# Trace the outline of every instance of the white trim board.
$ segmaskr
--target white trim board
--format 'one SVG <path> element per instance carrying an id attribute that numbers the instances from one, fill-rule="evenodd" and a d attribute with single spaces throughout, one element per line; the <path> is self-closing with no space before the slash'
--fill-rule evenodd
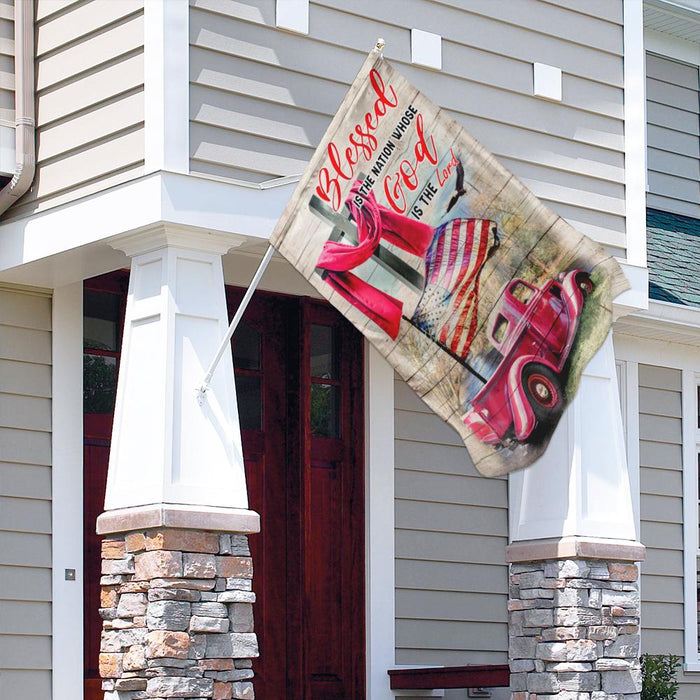
<path id="1" fill-rule="evenodd" d="M 144 6 L 144 86 L 145 172 L 149 173 L 161 170 L 167 170 L 184 173 L 189 171 L 189 2 L 165 0 L 148 0 Z"/>
<path id="2" fill-rule="evenodd" d="M 366 658 L 367 697 L 371 700 L 388 700 L 394 696 L 389 687 L 388 669 L 395 666 L 395 568 L 394 523 L 394 370 L 378 352 L 365 340 L 366 452 Z"/>
<path id="3" fill-rule="evenodd" d="M 54 290 L 52 326 L 52 670 L 53 700 L 81 700 L 83 696 L 83 347 L 83 286 L 80 282 Z M 65 569 L 75 569 L 75 581 L 65 580 Z"/>
<path id="4" fill-rule="evenodd" d="M 624 137 L 625 159 L 626 251 L 627 261 L 633 265 L 646 266 L 646 155 L 645 60 L 643 22 L 643 7 L 639 0 L 624 0 L 624 110 L 625 130 Z"/>
<path id="5" fill-rule="evenodd" d="M 623 397 L 626 420 L 625 421 L 625 432 L 628 469 L 637 536 L 638 540 L 641 536 L 640 491 L 640 460 L 639 437 L 639 396 L 638 363 L 630 360 L 622 360 L 623 366 Z"/>

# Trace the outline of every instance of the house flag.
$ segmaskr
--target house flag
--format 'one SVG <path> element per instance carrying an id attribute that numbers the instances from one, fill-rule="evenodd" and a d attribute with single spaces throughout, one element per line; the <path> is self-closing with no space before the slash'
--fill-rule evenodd
<path id="1" fill-rule="evenodd" d="M 370 54 L 348 92 L 275 229 L 270 243 L 334 306 L 360 330 L 431 409 L 460 434 L 478 470 L 485 475 L 503 474 L 529 465 L 542 454 L 566 405 L 573 398 L 583 369 L 605 339 L 612 321 L 612 299 L 629 285 L 614 258 L 551 211 L 458 124 L 412 86 L 375 50 Z"/>

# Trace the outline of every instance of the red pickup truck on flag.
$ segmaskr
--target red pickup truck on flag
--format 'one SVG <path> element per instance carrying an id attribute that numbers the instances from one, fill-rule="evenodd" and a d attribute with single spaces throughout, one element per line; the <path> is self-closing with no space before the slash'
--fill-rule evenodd
<path id="1" fill-rule="evenodd" d="M 535 441 L 541 436 L 546 438 L 550 427 L 556 424 L 565 406 L 564 380 L 566 363 L 575 339 L 585 299 L 594 290 L 589 275 L 580 269 L 561 274 L 559 280 L 549 280 L 541 289 L 519 278 L 508 284 L 494 313 L 489 333 L 492 344 L 503 356 L 495 371 L 475 397 L 470 402 L 471 406 L 463 421 L 482 442 L 500 447 L 517 442 Z"/>

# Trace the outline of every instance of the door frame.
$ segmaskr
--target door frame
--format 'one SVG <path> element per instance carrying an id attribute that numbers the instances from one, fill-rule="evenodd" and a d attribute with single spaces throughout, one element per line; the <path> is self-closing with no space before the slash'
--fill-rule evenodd
<path id="1" fill-rule="evenodd" d="M 296 461 L 300 466 L 301 472 L 298 476 L 300 493 L 299 504 L 301 519 L 299 531 L 305 541 L 299 543 L 298 557 L 310 559 L 309 530 L 304 526 L 310 523 L 311 462 L 317 449 L 312 444 L 313 439 L 310 425 L 311 399 L 310 340 L 311 324 L 334 324 L 339 330 L 339 361 L 350 373 L 347 391 L 352 395 L 341 402 L 341 431 L 348 431 L 341 459 L 348 465 L 341 473 L 343 491 L 349 493 L 350 516 L 348 520 L 350 530 L 344 532 L 342 548 L 346 559 L 341 565 L 352 566 L 353 559 L 362 562 L 363 572 L 367 569 L 366 505 L 365 492 L 366 474 L 365 425 L 364 339 L 334 308 L 324 301 L 303 297 L 300 301 L 301 380 L 299 401 L 300 411 L 306 424 L 303 436 L 298 445 L 301 453 Z M 351 610 L 356 610 L 359 617 L 347 631 L 352 649 L 361 650 L 361 654 L 352 654 L 350 668 L 346 670 L 350 677 L 349 682 L 353 697 L 366 690 L 367 667 L 366 602 L 367 574 L 361 578 L 352 579 L 347 604 Z M 303 647 L 299 649 L 305 684 L 302 697 L 310 697 L 310 647 L 311 631 L 302 627 L 310 623 L 309 600 L 304 595 L 300 598 Z M 306 593 L 308 582 L 302 578 L 300 591 Z M 309 573 L 310 566 L 301 566 L 302 572 Z M 357 469 L 356 474 L 352 473 L 351 465 Z"/>
<path id="2" fill-rule="evenodd" d="M 82 383 L 83 361 L 82 333 L 83 315 L 82 306 L 83 280 L 53 290 L 52 353 L 53 386 L 52 390 L 53 438 L 52 491 L 53 507 L 52 530 L 53 591 L 52 600 L 52 683 L 54 700 L 83 700 L 83 613 L 82 576 L 83 538 L 82 489 L 83 467 L 83 396 Z M 387 669 L 395 667 L 394 476 L 394 371 L 381 355 L 365 340 L 365 573 L 366 633 L 365 637 L 367 698 L 371 700 L 391 700 L 395 697 L 389 688 Z M 76 582 L 64 580 L 64 568 L 76 568 Z"/>
<path id="3" fill-rule="evenodd" d="M 311 639 L 308 625 L 310 616 L 308 595 L 311 548 L 309 544 L 311 518 L 309 508 L 312 441 L 316 454 L 319 448 L 334 451 L 334 460 L 343 462 L 337 472 L 343 480 L 339 496 L 349 509 L 344 520 L 340 580 L 350 585 L 342 587 L 349 594 L 344 609 L 356 611 L 357 619 L 351 618 L 347 625 L 350 635 L 344 637 L 352 652 L 342 657 L 343 665 L 339 671 L 351 697 L 359 696 L 366 691 L 367 648 L 365 631 L 366 619 L 366 578 L 362 573 L 366 568 L 365 506 L 364 485 L 365 474 L 364 419 L 363 342 L 360 336 L 334 309 L 324 302 L 304 297 L 258 292 L 263 311 L 285 337 L 272 350 L 285 357 L 278 368 L 283 374 L 287 407 L 284 432 L 286 439 L 283 476 L 285 497 L 279 508 L 286 513 L 285 526 L 275 525 L 276 537 L 283 536 L 285 543 L 286 579 L 278 585 L 283 588 L 284 612 L 286 623 L 284 646 L 287 692 L 289 697 L 310 697 L 310 677 Z M 311 437 L 310 422 L 310 332 L 312 324 L 329 325 L 337 328 L 339 357 L 344 373 L 340 375 L 347 395 L 342 399 L 340 415 L 345 439 Z M 244 290 L 227 286 L 227 299 L 233 311 Z M 287 322 L 282 324 L 273 309 L 264 312 L 264 305 L 270 300 L 278 305 Z M 244 450 L 247 439 L 257 445 L 257 435 L 243 431 Z M 250 325 L 260 326 L 260 309 L 255 309 Z M 256 589 L 261 603 L 270 593 L 270 588 Z M 360 576 L 354 575 L 358 568 L 346 562 L 362 561 Z M 263 351 L 263 371 L 272 372 L 267 359 Z M 248 485 L 260 488 L 249 474 Z M 257 505 L 267 511 L 268 501 Z M 263 409 L 263 422 L 270 420 Z M 261 443 L 256 449 L 266 453 Z M 267 554 L 269 545 L 261 545 Z M 265 515 L 261 525 L 265 529 Z M 269 381 L 278 381 L 270 375 Z"/>

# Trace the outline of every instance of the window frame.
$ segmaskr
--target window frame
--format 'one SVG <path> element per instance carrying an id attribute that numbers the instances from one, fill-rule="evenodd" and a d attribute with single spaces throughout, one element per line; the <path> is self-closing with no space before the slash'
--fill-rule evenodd
<path id="1" fill-rule="evenodd" d="M 645 337 L 638 334 L 617 333 L 614 338 L 616 362 L 623 364 L 624 387 L 623 396 L 627 417 L 625 428 L 629 472 L 639 532 L 641 513 L 639 508 L 640 490 L 639 425 L 639 396 L 638 369 L 640 364 L 673 369 L 681 372 L 681 420 L 682 466 L 683 560 L 682 565 L 683 587 L 683 672 L 700 672 L 700 646 L 698 642 L 697 578 L 699 568 L 698 563 L 699 529 L 700 520 L 698 494 L 698 451 L 700 447 L 700 431 L 697 427 L 697 387 L 700 382 L 700 352 L 697 346 L 681 342 L 663 341 L 652 335 Z M 676 305 L 654 301 L 656 309 L 670 309 Z M 663 322 L 654 323 L 654 330 L 663 327 Z M 641 628 L 645 629 L 643 605 Z M 643 594 L 643 582 L 640 578 L 640 590 Z"/>
<path id="2" fill-rule="evenodd" d="M 700 368 L 684 367 L 682 373 L 683 504 L 684 572 L 684 671 L 700 672 L 700 642 L 698 638 L 698 612 L 697 607 L 698 585 L 698 559 L 700 555 L 699 529 L 700 525 L 699 511 L 700 497 L 698 490 L 698 460 L 700 453 L 700 428 L 698 424 L 698 392 L 700 385 Z"/>

